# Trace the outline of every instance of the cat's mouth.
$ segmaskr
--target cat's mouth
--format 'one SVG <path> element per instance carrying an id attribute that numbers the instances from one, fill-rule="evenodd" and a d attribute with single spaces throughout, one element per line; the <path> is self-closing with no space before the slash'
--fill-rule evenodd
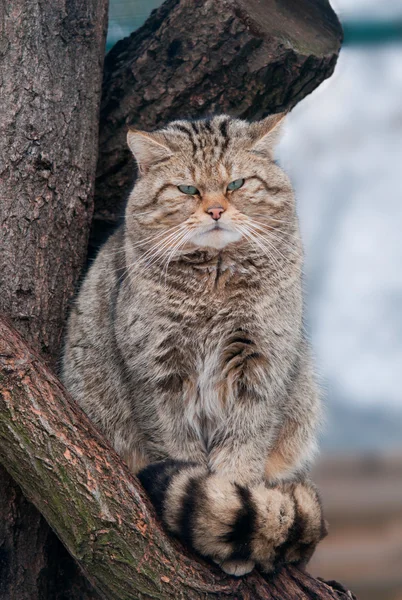
<path id="1" fill-rule="evenodd" d="M 217 223 L 216 223 L 211 227 L 210 231 L 221 230 L 226 230 L 228 229 L 224 227 L 223 228 L 221 224 Z"/>
<path id="2" fill-rule="evenodd" d="M 208 229 L 200 228 L 191 239 L 192 243 L 200 247 L 211 247 L 220 249 L 233 242 L 239 241 L 243 237 L 241 233 L 221 223 L 214 223 L 213 225 L 208 227 Z"/>
<path id="3" fill-rule="evenodd" d="M 198 234 L 197 232 L 197 236 L 204 236 L 212 234 L 210 233 L 225 232 L 231 232 L 235 231 L 231 228 L 226 227 L 219 223 L 215 223 L 207 229 L 202 229 Z"/>
<path id="4" fill-rule="evenodd" d="M 225 224 L 220 221 L 216 221 L 218 222 L 214 222 L 208 229 L 203 232 L 205 233 L 209 233 L 209 232 L 218 230 L 225 231 L 234 231 L 232 227 L 226 226 L 225 225 Z"/>

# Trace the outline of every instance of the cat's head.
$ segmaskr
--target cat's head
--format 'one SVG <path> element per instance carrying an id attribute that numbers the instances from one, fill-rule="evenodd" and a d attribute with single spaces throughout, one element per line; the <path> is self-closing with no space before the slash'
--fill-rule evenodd
<path id="1" fill-rule="evenodd" d="M 134 130 L 128 132 L 128 144 L 138 164 L 139 176 L 129 201 L 126 213 L 127 230 L 133 234 L 133 239 L 143 240 L 145 246 L 167 253 L 202 248 L 222 249 L 234 245 L 268 248 L 270 243 L 266 233 L 293 219 L 294 207 L 292 188 L 287 176 L 273 160 L 273 151 L 284 115 L 273 115 L 261 121 L 252 123 L 224 116 L 218 116 L 208 120 L 172 122 L 163 129 L 151 133 Z"/>

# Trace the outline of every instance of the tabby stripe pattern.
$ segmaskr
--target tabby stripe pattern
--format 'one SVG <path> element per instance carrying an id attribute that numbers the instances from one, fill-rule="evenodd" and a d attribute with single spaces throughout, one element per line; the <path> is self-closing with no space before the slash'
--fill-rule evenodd
<path id="1" fill-rule="evenodd" d="M 207 471 L 204 467 L 188 462 L 168 460 L 151 464 L 137 475 L 151 499 L 159 516 L 168 530 L 201 554 L 209 556 L 219 564 L 229 561 L 253 561 L 269 572 L 286 562 L 297 563 L 304 561 L 310 545 L 314 548 L 317 538 L 322 538 L 326 533 L 319 497 L 312 484 L 306 483 L 302 485 L 284 484 L 282 491 L 262 485 L 249 488 L 233 483 Z"/>

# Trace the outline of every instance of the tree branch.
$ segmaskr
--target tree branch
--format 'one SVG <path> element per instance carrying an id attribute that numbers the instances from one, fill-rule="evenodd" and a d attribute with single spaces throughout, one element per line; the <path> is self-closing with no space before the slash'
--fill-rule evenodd
<path id="1" fill-rule="evenodd" d="M 342 29 L 338 19 L 327 0 L 166 0 L 149 18 L 141 28 L 117 43 L 107 55 L 105 60 L 95 201 L 95 235 L 101 236 L 102 229 L 119 218 L 133 180 L 135 165 L 126 143 L 127 124 L 133 124 L 138 128 L 153 129 L 177 118 L 198 118 L 223 112 L 246 119 L 260 118 L 271 112 L 279 112 L 292 107 L 333 73 L 342 40 Z"/>
<path id="2" fill-rule="evenodd" d="M 268 582 L 257 572 L 241 579 L 230 578 L 214 566 L 183 552 L 181 545 L 166 535 L 155 518 L 153 510 L 134 476 L 67 393 L 50 369 L 6 322 L 0 318 L 0 460 L 27 496 L 44 516 L 100 595 L 108 600 L 155 599 L 183 598 L 187 600 L 217 598 L 289 600 L 350 598 L 347 592 L 339 591 L 294 568 L 285 569 Z"/>

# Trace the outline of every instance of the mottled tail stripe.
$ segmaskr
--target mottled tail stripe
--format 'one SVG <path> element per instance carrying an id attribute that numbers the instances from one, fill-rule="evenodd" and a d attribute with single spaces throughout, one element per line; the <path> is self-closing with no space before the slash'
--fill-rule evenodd
<path id="1" fill-rule="evenodd" d="M 221 478 L 208 472 L 206 468 L 193 463 L 168 460 L 152 464 L 139 473 L 140 480 L 150 497 L 158 513 L 168 530 L 204 556 L 208 556 L 219 563 L 230 560 L 251 561 L 259 564 L 265 571 L 271 571 L 284 561 L 298 563 L 325 534 L 325 525 L 318 496 L 314 487 L 308 483 L 287 485 L 284 489 L 272 488 L 262 485 L 248 488 Z"/>

